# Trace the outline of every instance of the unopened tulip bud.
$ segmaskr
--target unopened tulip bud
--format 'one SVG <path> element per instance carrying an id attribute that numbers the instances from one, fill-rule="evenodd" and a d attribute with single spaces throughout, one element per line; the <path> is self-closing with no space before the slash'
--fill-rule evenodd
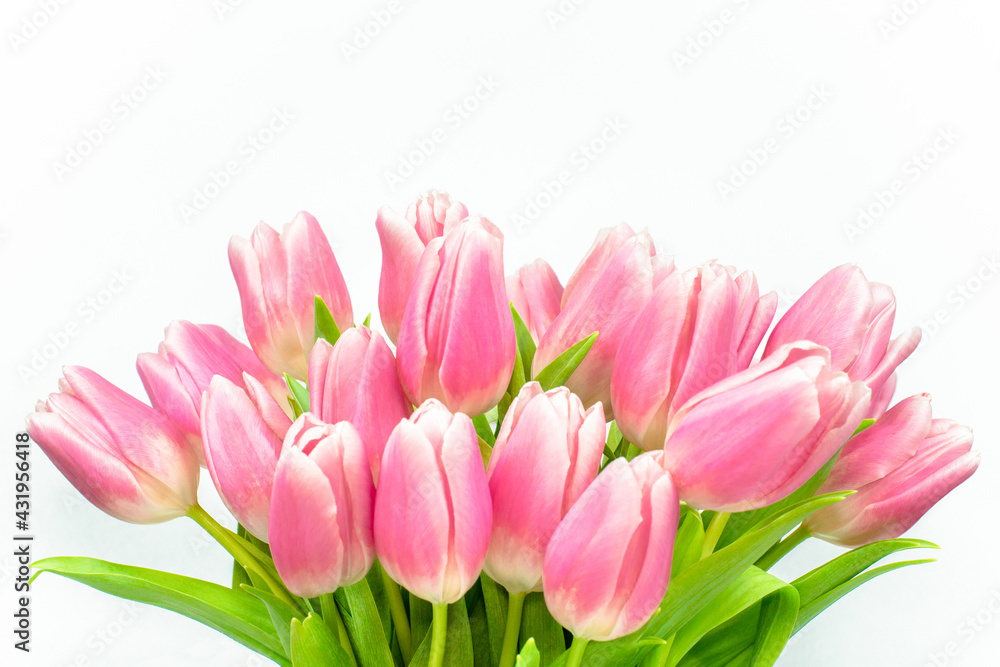
<path id="1" fill-rule="evenodd" d="M 525 323 L 533 339 L 537 343 L 559 313 L 563 291 L 563 287 L 550 265 L 544 259 L 537 259 L 532 263 L 524 265 L 513 274 L 507 276 L 506 281 L 508 295 L 516 310 Z"/>

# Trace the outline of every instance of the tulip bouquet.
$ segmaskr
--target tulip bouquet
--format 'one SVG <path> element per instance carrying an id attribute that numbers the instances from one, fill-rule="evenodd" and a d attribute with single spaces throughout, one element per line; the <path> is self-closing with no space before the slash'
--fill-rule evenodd
<path id="1" fill-rule="evenodd" d="M 760 295 L 755 275 L 713 262 L 682 270 L 625 224 L 603 230 L 564 286 L 541 259 L 504 276 L 502 232 L 441 192 L 420 197 L 403 215 L 383 207 L 375 220 L 383 252 L 378 307 L 384 334 L 354 320 L 351 299 L 329 244 L 316 220 L 303 212 L 279 233 L 264 224 L 228 246 L 250 348 L 218 326 L 173 322 L 157 352 L 140 354 L 136 365 L 150 402 L 144 404 L 85 367 L 66 367 L 59 388 L 27 418 L 29 435 L 86 498 L 113 517 L 142 525 L 190 516 L 235 558 L 231 586 L 87 558 L 46 558 L 33 566 L 115 595 L 166 608 L 202 622 L 283 666 L 306 666 L 741 666 L 774 664 L 790 636 L 844 595 L 882 573 L 926 560 L 874 564 L 898 551 L 935 545 L 900 535 L 978 467 L 970 429 L 932 415 L 928 394 L 892 402 L 896 367 L 916 348 L 919 329 L 891 337 L 896 302 L 889 286 L 869 282 L 856 266 L 841 266 L 824 275 L 774 324 L 776 294 Z M 767 571 L 808 537 L 853 549 L 789 583 Z M 229 530 L 200 507 L 196 491 L 203 466 L 238 524 Z"/>

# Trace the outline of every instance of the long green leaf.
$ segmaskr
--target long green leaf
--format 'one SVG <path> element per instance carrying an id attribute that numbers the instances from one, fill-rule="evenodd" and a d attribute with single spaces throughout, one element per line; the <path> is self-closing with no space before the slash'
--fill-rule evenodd
<path id="1" fill-rule="evenodd" d="M 286 373 L 285 372 L 284 378 L 289 388 L 291 398 L 290 402 L 295 410 L 297 416 L 310 410 L 310 401 L 308 389 L 300 382 Z"/>
<path id="2" fill-rule="evenodd" d="M 522 644 L 527 648 L 526 643 L 533 638 L 541 667 L 545 667 L 551 663 L 566 650 L 565 638 L 562 627 L 554 619 L 546 606 L 543 593 L 535 592 L 527 595 L 523 604 L 520 634 Z"/>
<path id="3" fill-rule="evenodd" d="M 448 606 L 447 623 L 447 629 L 443 667 L 469 667 L 474 664 L 472 640 L 468 616 L 463 598 L 458 601 Z M 409 667 L 427 667 L 430 655 L 432 633 L 428 632 L 414 654 Z M 388 665 L 391 663 L 382 663 Z"/>
<path id="4" fill-rule="evenodd" d="M 291 665 L 274 630 L 266 607 L 256 598 L 220 585 L 170 573 L 109 562 L 91 558 L 53 557 L 36 562 L 33 566 L 36 571 L 35 577 L 44 572 L 49 572 L 80 582 L 109 594 L 173 611 L 202 623 L 286 667 Z"/>
<path id="5" fill-rule="evenodd" d="M 582 362 L 592 347 L 598 336 L 598 332 L 594 332 L 589 336 L 575 344 L 561 354 L 538 373 L 534 379 L 540 383 L 543 390 L 547 391 L 565 383 Z"/>
<path id="6" fill-rule="evenodd" d="M 466 595 L 466 600 L 469 616 L 470 630 L 473 642 L 473 667 L 492 667 L 491 647 L 489 641 L 489 629 L 487 620 L 485 602 L 481 594 L 472 601 Z"/>
<path id="7" fill-rule="evenodd" d="M 517 656 L 516 663 L 516 667 L 539 667 L 545 663 L 541 662 L 542 658 L 539 649 L 537 648 L 533 639 L 528 639 Z"/>
<path id="8" fill-rule="evenodd" d="M 494 665 L 499 664 L 505 630 L 507 614 L 507 592 L 483 572 L 480 577 L 483 597 L 486 609 L 492 660 Z"/>
<path id="9" fill-rule="evenodd" d="M 321 297 L 317 295 L 315 298 L 315 338 L 324 338 L 332 345 L 336 343 L 341 334 L 340 330 L 331 312 Z"/>
<path id="10" fill-rule="evenodd" d="M 291 643 L 290 630 L 292 620 L 297 618 L 302 621 L 301 614 L 286 603 L 269 592 L 244 584 L 240 589 L 245 593 L 257 598 L 266 606 L 274 628 L 284 649 L 286 654 L 290 654 Z"/>
<path id="11" fill-rule="evenodd" d="M 322 618 L 311 612 L 304 621 L 293 619 L 290 623 L 291 651 L 292 667 L 351 667 L 351 662 L 348 655 L 338 643 L 332 631 Z"/>
<path id="12" fill-rule="evenodd" d="M 678 574 L 699 561 L 704 540 L 705 529 L 699 513 L 688 506 L 684 505 L 681 510 L 681 515 L 677 535 L 675 539 L 673 558 L 670 577 L 675 578 Z"/>
<path id="13" fill-rule="evenodd" d="M 381 617 L 367 580 L 363 579 L 353 585 L 339 588 L 333 595 L 339 608 L 358 662 L 361 667 L 383 667 L 393 664 L 389 638 L 384 631 Z"/>
<path id="14" fill-rule="evenodd" d="M 531 367 L 536 350 L 536 346 L 528 328 L 524 321 L 511 303 L 510 307 L 512 314 L 517 342 L 517 347 L 522 365 L 523 373 L 524 378 L 531 378 Z"/>

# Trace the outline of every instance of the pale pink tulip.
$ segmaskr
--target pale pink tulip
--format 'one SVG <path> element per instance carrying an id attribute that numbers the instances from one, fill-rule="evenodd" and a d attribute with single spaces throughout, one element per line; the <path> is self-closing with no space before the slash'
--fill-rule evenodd
<path id="1" fill-rule="evenodd" d="M 273 479 L 283 440 L 292 422 L 261 383 L 248 374 L 244 374 L 238 386 L 223 376 L 215 376 L 201 399 L 201 430 L 207 466 L 217 490 L 229 510 L 248 531 L 263 541 L 268 542 L 268 517 Z"/>
<path id="2" fill-rule="evenodd" d="M 764 507 L 782 499 L 802 485 L 835 454 L 860 423 L 869 404 L 870 390 L 860 381 L 852 382 L 846 373 L 832 369 L 828 349 L 804 341 L 786 345 L 748 369 L 726 378 L 692 397 L 676 414 L 665 439 L 663 463 L 671 472 L 681 498 L 697 509 L 738 512 Z"/>
<path id="3" fill-rule="evenodd" d="M 375 492 L 363 444 L 351 423 L 325 424 L 307 411 L 297 419 L 287 433 L 275 474 L 270 509 L 270 545 L 276 568 L 283 581 L 291 592 L 302 597 L 311 598 L 360 581 L 371 567 L 375 556 L 372 521 Z"/>
<path id="4" fill-rule="evenodd" d="M 669 473 L 662 468 L 659 452 L 642 454 L 628 463 L 623 457 L 613 460 L 581 496 L 558 525 L 547 547 L 544 560 L 544 592 L 546 604 L 553 617 L 577 637 L 590 640 L 608 641 L 632 633 L 648 621 L 661 603 L 667 591 L 679 514 L 679 499 Z"/>
<path id="5" fill-rule="evenodd" d="M 500 401 L 509 383 L 516 354 L 513 321 L 505 288 L 502 261 L 503 239 L 496 227 L 484 219 L 473 217 L 457 225 L 447 237 L 432 239 L 421 260 L 416 283 L 407 305 L 397 348 L 398 367 L 403 387 L 411 402 L 416 405 L 435 397 L 453 410 L 472 415 L 484 413 Z"/>
<path id="6" fill-rule="evenodd" d="M 175 321 L 166 327 L 164 340 L 160 343 L 158 353 L 142 353 L 137 356 L 136 367 L 153 407 L 170 418 L 192 441 L 204 466 L 204 456 L 201 450 L 201 428 L 200 411 L 203 394 L 208 388 L 213 376 L 221 376 L 239 385 L 243 385 L 243 373 L 247 373 L 261 383 L 280 405 L 287 406 L 285 382 L 265 367 L 250 348 L 239 341 L 222 328 L 214 325 L 198 325 L 185 321 Z M 284 407 L 285 412 L 290 414 L 290 408 Z"/>
<path id="7" fill-rule="evenodd" d="M 616 353 L 612 370 L 611 397 L 618 426 L 630 441 L 646 450 L 661 449 L 671 420 L 688 399 L 712 384 L 747 368 L 774 315 L 778 299 L 773 292 L 760 298 L 755 277 L 747 271 L 734 278 L 735 270 L 712 263 L 681 272 L 674 272 L 660 283 L 646 306 L 636 317 Z"/>
<path id="8" fill-rule="evenodd" d="M 412 407 L 402 388 L 397 374 L 395 358 L 380 334 L 361 326 L 346 330 L 332 347 L 326 340 L 318 340 L 310 356 L 309 381 L 311 411 L 324 421 L 330 423 L 349 421 L 358 431 L 364 443 L 374 479 L 377 483 L 382 454 L 387 440 L 394 427 L 412 413 Z"/>
<path id="9" fill-rule="evenodd" d="M 279 233 L 262 222 L 257 226 L 249 240 L 234 235 L 229 244 L 229 259 L 240 294 L 245 329 L 253 349 L 266 366 L 277 374 L 286 373 L 300 380 L 306 379 L 309 353 L 315 340 L 315 296 L 321 296 L 342 332 L 353 325 L 353 313 L 347 288 L 330 244 L 315 218 L 306 212 L 302 212 Z"/>
<path id="10" fill-rule="evenodd" d="M 507 293 L 519 315 L 524 321 L 533 339 L 537 343 L 559 313 L 563 288 L 551 266 L 544 259 L 536 259 L 533 263 L 525 265 L 506 278 Z"/>
<path id="11" fill-rule="evenodd" d="M 453 414 L 438 401 L 432 399 L 422 404 L 409 419 L 401 422 L 391 434 L 383 456 L 374 515 L 375 547 L 381 563 L 390 577 L 417 596 L 436 604 L 456 602 L 475 583 L 483 566 L 489 544 L 492 514 L 489 490 L 475 431 L 471 420 L 466 414 Z"/>
<path id="12" fill-rule="evenodd" d="M 415 280 L 418 264 L 425 247 L 432 239 L 445 236 L 460 222 L 469 216 L 468 210 L 463 203 L 452 200 L 450 196 L 442 192 L 431 191 L 417 199 L 408 208 L 404 217 L 386 206 L 380 207 L 376 220 L 376 226 L 380 239 L 382 251 L 382 264 L 379 288 L 378 304 L 381 321 L 389 339 L 395 343 L 398 339 L 405 308 Z"/>
<path id="13" fill-rule="evenodd" d="M 975 472 L 980 460 L 979 452 L 971 451 L 973 437 L 970 429 L 945 419 L 932 419 L 929 395 L 921 394 L 903 400 L 877 420 L 874 424 L 847 442 L 830 475 L 818 493 L 852 490 L 858 491 L 846 499 L 810 515 L 804 524 L 811 535 L 838 545 L 851 547 L 901 536 L 934 505 Z"/>
<path id="14" fill-rule="evenodd" d="M 65 366 L 59 392 L 51 394 L 26 420 L 28 433 L 65 477 L 93 504 L 115 518 L 137 524 L 159 523 L 185 515 L 196 504 L 199 473 L 198 458 L 184 436 L 167 417 L 118 388 L 93 371 L 79 366 Z"/>
<path id="15" fill-rule="evenodd" d="M 891 287 L 878 283 L 870 283 L 857 266 L 848 264 L 833 269 L 823 276 L 798 299 L 776 325 L 765 346 L 764 356 L 769 355 L 784 344 L 799 340 L 808 340 L 828 348 L 831 353 L 831 362 L 834 369 L 846 371 L 852 380 L 864 381 L 876 397 L 895 369 L 913 352 L 920 340 L 921 334 L 919 327 L 914 327 L 890 340 L 895 314 L 895 300 Z M 891 395 L 884 400 L 872 401 L 876 405 L 887 404 Z"/>
<path id="16" fill-rule="evenodd" d="M 605 419 L 602 406 L 598 404 L 585 411 L 579 399 L 563 386 L 544 393 L 537 381 L 526 383 L 509 407 L 491 455 L 487 472 L 493 507 L 492 535 L 484 571 L 511 593 L 524 593 L 542 590 L 542 569 L 546 546 L 557 525 L 598 473 L 605 443 Z"/>

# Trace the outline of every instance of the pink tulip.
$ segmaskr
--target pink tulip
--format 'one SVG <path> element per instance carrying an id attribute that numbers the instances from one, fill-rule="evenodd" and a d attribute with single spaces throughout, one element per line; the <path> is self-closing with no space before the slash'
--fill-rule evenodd
<path id="1" fill-rule="evenodd" d="M 248 531 L 263 541 L 268 542 L 268 517 L 273 479 L 283 440 L 292 422 L 261 383 L 247 373 L 238 385 L 221 376 L 214 377 L 202 399 L 201 412 L 202 439 L 208 468 L 217 490 L 229 510 Z"/>
<path id="2" fill-rule="evenodd" d="M 654 282 L 653 244 L 647 232 L 626 236 L 632 230 L 624 223 L 617 228 L 602 230 L 594 244 L 569 281 L 563 294 L 562 309 L 540 341 L 532 364 L 532 376 L 535 376 L 569 347 L 597 331 L 599 335 L 585 359 L 565 383 L 588 407 L 600 401 L 604 404 L 607 418 L 611 419 L 610 385 L 614 355 L 628 328 L 651 296 Z M 668 259 L 661 272 L 664 276 L 673 270 Z"/>
<path id="3" fill-rule="evenodd" d="M 544 259 L 536 259 L 533 263 L 525 265 L 506 278 L 507 293 L 518 313 L 524 321 L 533 339 L 537 343 L 559 313 L 563 288 L 551 266 Z"/>
<path id="4" fill-rule="evenodd" d="M 492 535 L 484 570 L 512 594 L 542 590 L 542 569 L 545 549 L 556 526 L 598 473 L 605 443 L 605 420 L 602 406 L 597 404 L 585 412 L 579 399 L 563 386 L 544 393 L 537 381 L 526 383 L 509 407 L 491 456 L 487 473 L 493 508 Z"/>
<path id="5" fill-rule="evenodd" d="M 769 355 L 784 344 L 798 340 L 809 340 L 830 349 L 833 369 L 846 371 L 852 380 L 862 380 L 877 395 L 895 369 L 913 352 L 922 335 L 918 326 L 904 332 L 895 339 L 890 340 L 895 314 L 895 300 L 891 288 L 882 284 L 869 282 L 857 266 L 848 264 L 837 267 L 823 276 L 798 299 L 776 325 L 765 346 L 764 356 Z"/>
<path id="6" fill-rule="evenodd" d="M 418 199 L 408 207 L 405 216 L 401 216 L 387 206 L 381 208 L 376 219 L 376 226 L 380 239 L 383 257 L 379 289 L 378 304 L 381 321 L 389 339 L 395 343 L 398 338 L 407 301 L 415 281 L 418 263 L 426 245 L 433 239 L 445 236 L 460 222 L 470 215 L 464 204 L 453 200 L 446 193 L 431 191 Z"/>
<path id="7" fill-rule="evenodd" d="M 320 296 L 330 310 L 340 330 L 344 331 L 354 323 L 350 297 L 330 244 L 315 218 L 306 212 L 302 212 L 279 233 L 263 222 L 258 225 L 249 240 L 234 236 L 229 243 L 229 258 L 241 298 L 244 325 L 252 347 L 263 363 L 277 374 L 286 373 L 303 381 L 307 376 L 308 356 L 315 339 L 315 297 Z"/>
<path id="8" fill-rule="evenodd" d="M 213 376 L 218 375 L 242 386 L 244 372 L 258 380 L 281 405 L 288 405 L 285 396 L 287 389 L 283 380 L 265 368 L 253 351 L 220 327 L 213 325 L 196 325 L 186 321 L 174 321 L 166 328 L 164 341 L 160 343 L 157 353 L 142 353 L 138 355 L 136 366 L 152 405 L 171 419 L 192 441 L 202 461 L 200 411 L 203 394 L 208 388 Z"/>
<path id="9" fill-rule="evenodd" d="M 980 454 L 971 450 L 973 437 L 970 429 L 945 419 L 932 419 L 929 395 L 923 394 L 905 399 L 887 412 L 870 427 L 847 442 L 828 479 L 818 493 L 848 490 L 858 491 L 845 500 L 820 510 L 806 519 L 805 526 L 812 535 L 835 544 L 851 547 L 901 536 L 934 505 L 973 474 L 979 465 Z"/>
<path id="10" fill-rule="evenodd" d="M 681 498 L 696 508 L 730 512 L 740 512 L 763 507 L 782 499 L 802 485 L 835 454 L 860 423 L 870 400 L 870 390 L 860 381 L 851 381 L 846 373 L 832 369 L 828 349 L 803 341 L 784 346 L 748 369 L 715 383 L 686 402 L 671 422 L 664 447 L 663 465 L 671 472 Z"/>
<path id="11" fill-rule="evenodd" d="M 197 456 L 183 435 L 167 417 L 118 388 L 91 370 L 77 366 L 65 366 L 59 393 L 53 393 L 26 419 L 28 433 L 65 477 L 93 504 L 115 518 L 137 524 L 159 523 L 185 515 L 197 502 L 199 468 Z"/>
<path id="12" fill-rule="evenodd" d="M 747 368 L 773 317 L 777 303 L 776 294 L 772 292 L 760 298 L 755 277 L 749 271 L 733 278 L 734 270 L 712 263 L 686 271 L 672 273 L 655 289 L 649 302 L 636 318 L 617 351 L 612 369 L 611 396 L 618 425 L 629 440 L 647 450 L 662 448 L 670 422 L 688 399 L 712 384 Z"/>
<path id="13" fill-rule="evenodd" d="M 632 633 L 648 621 L 661 603 L 668 587 L 679 508 L 678 492 L 660 462 L 661 452 L 641 454 L 629 463 L 621 457 L 612 461 L 580 497 L 556 528 L 545 552 L 544 565 L 544 592 L 546 604 L 556 621 L 582 639 L 607 641 Z"/>
<path id="14" fill-rule="evenodd" d="M 310 356 L 309 381 L 311 411 L 328 424 L 348 420 L 358 431 L 364 443 L 374 479 L 377 483 L 382 454 L 390 433 L 397 424 L 411 414 L 412 407 L 401 386 L 397 375 L 395 358 L 380 334 L 362 326 L 345 330 L 333 347 L 325 340 L 318 340 Z"/>
<path id="15" fill-rule="evenodd" d="M 363 444 L 356 430 L 349 423 L 325 424 L 308 412 L 301 415 L 288 431 L 274 477 L 269 519 L 272 555 L 279 574 L 291 592 L 302 597 L 311 598 L 360 581 L 371 567 L 375 555 L 372 528 L 372 517 L 375 493 Z"/>
<path id="16" fill-rule="evenodd" d="M 498 403 L 508 386 L 516 354 L 514 328 L 505 287 L 502 261 L 503 237 L 493 224 L 483 218 L 470 218 L 454 228 L 448 236 L 431 240 L 420 262 L 416 284 L 407 305 L 397 348 L 398 367 L 403 387 L 412 403 L 416 405 L 430 398 L 441 400 L 449 409 L 474 415 L 485 412 Z"/>
<path id="17" fill-rule="evenodd" d="M 391 434 L 383 456 L 374 513 L 375 547 L 381 563 L 391 578 L 419 597 L 435 604 L 456 602 L 475 583 L 483 566 L 489 544 L 492 514 L 489 490 L 476 435 L 471 419 L 465 414 L 452 414 L 441 402 L 431 399 L 421 405 L 409 419 L 401 422 Z"/>

